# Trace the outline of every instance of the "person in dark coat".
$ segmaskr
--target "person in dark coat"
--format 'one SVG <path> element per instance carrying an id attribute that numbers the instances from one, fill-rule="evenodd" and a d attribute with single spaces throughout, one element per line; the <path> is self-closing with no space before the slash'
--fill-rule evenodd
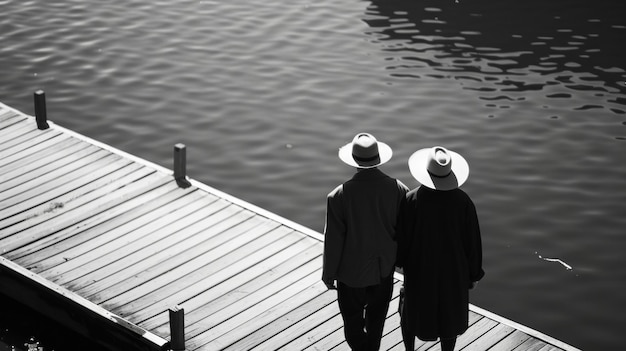
<path id="1" fill-rule="evenodd" d="M 404 297 L 401 309 L 401 323 L 404 343 L 407 350 L 414 350 L 415 336 L 424 341 L 434 341 L 440 338 L 442 351 L 453 351 L 457 336 L 462 334 L 468 329 L 469 291 L 483 276 L 481 235 L 475 205 L 467 194 L 459 188 L 468 178 L 469 168 L 465 159 L 457 153 L 438 146 L 419 150 L 409 158 L 409 167 L 412 175 L 422 185 L 408 192 L 402 205 L 398 227 L 398 253 L 397 266 L 404 269 Z"/>
<path id="2" fill-rule="evenodd" d="M 339 149 L 339 158 L 345 163 L 356 168 L 357 172 L 352 178 L 334 189 L 327 198 L 322 280 L 329 289 L 337 289 L 339 309 L 344 323 L 344 332 L 348 345 L 354 350 L 379 350 L 384 324 L 393 290 L 393 273 L 397 255 L 396 226 L 400 205 L 409 189 L 401 182 L 383 173 L 378 167 L 388 161 L 392 155 L 392 150 L 387 144 L 377 141 L 370 133 L 358 133 L 351 142 Z"/>

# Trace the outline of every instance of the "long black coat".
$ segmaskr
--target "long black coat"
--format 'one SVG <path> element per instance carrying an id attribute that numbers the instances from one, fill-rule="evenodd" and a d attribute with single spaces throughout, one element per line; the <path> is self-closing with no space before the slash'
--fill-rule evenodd
<path id="1" fill-rule="evenodd" d="M 404 268 L 405 280 L 405 299 L 403 319 L 415 336 L 422 340 L 435 340 L 439 337 L 455 337 L 465 332 L 468 326 L 469 290 L 473 282 L 480 280 L 485 275 L 482 266 L 482 248 L 480 231 L 475 206 L 467 194 L 460 189 L 445 191 L 437 191 L 422 186 L 407 193 L 406 201 L 402 203 L 398 229 L 398 250 L 397 265 Z"/>

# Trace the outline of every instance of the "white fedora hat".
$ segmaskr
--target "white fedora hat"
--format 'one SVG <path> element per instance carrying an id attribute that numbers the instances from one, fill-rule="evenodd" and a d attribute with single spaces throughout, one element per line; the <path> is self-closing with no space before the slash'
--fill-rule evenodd
<path id="1" fill-rule="evenodd" d="M 390 146 L 382 142 L 377 141 L 375 137 L 368 133 L 358 133 L 353 139 L 353 141 L 343 146 L 339 149 L 338 156 L 344 163 L 357 168 L 372 168 L 377 167 L 387 162 L 391 159 L 393 153 Z"/>
<path id="2" fill-rule="evenodd" d="M 410 171 L 413 177 L 421 184 L 429 188 L 437 190 L 450 190 L 458 188 L 468 179 L 469 173 L 469 166 L 466 160 L 459 154 L 440 146 L 421 149 L 412 154 L 408 162 Z"/>

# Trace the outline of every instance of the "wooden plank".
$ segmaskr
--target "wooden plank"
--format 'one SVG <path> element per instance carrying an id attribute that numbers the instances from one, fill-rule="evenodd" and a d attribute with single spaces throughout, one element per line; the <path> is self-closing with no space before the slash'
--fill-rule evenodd
<path id="1" fill-rule="evenodd" d="M 225 268 L 234 261 L 231 253 L 233 249 L 249 253 L 257 248 L 253 246 L 258 245 L 260 249 L 273 242 L 277 239 L 268 231 L 257 238 L 249 245 L 245 245 L 237 249 L 235 243 L 240 240 L 246 242 L 249 238 L 245 237 L 254 226 L 258 225 L 257 218 L 253 216 L 232 227 L 212 238 L 223 242 L 210 245 L 211 239 L 197 246 L 204 246 L 212 248 L 205 253 L 199 252 L 190 252 L 189 256 L 180 253 L 172 257 L 161 267 L 152 269 L 161 274 L 149 280 L 145 284 L 125 293 L 120 297 L 115 297 L 121 302 L 115 303 L 115 310 L 127 316 L 130 312 L 125 311 L 138 311 L 134 318 L 145 319 L 150 316 L 141 314 L 141 309 L 159 301 L 165 296 L 169 296 L 177 292 L 179 284 L 182 288 L 192 285 L 204 279 L 209 279 L 211 275 Z M 197 291 L 193 294 L 197 295 L 201 291 Z M 108 299 L 105 303 L 112 303 Z M 225 237 L 229 240 L 224 241 Z"/>
<path id="2" fill-rule="evenodd" d="M 344 341 L 332 349 L 335 351 L 351 351 L 351 349 L 347 343 L 348 342 Z"/>
<path id="3" fill-rule="evenodd" d="M 389 348 L 387 351 L 405 351 L 405 347 L 404 346 L 402 337 L 400 336 L 398 339 L 398 343 L 395 345 Z"/>
<path id="4" fill-rule="evenodd" d="M 524 342 L 514 349 L 512 350 L 515 351 L 538 351 L 540 350 L 548 344 L 543 341 L 535 338 L 530 338 Z"/>
<path id="5" fill-rule="evenodd" d="M 69 194 L 94 181 L 129 165 L 128 161 L 117 158 L 104 152 L 89 155 L 84 161 L 93 161 L 88 165 L 76 165 L 77 169 L 71 170 L 75 167 L 69 167 L 64 170 L 72 173 L 64 174 L 60 171 L 51 173 L 55 178 L 43 177 L 16 187 L 6 192 L 7 199 L 0 204 L 0 219 L 0 229 L 27 219 L 34 214 L 40 213 L 41 207 L 49 208 L 51 203 L 65 203 L 64 199 L 67 199 Z"/>
<path id="6" fill-rule="evenodd" d="M 386 321 L 381 342 L 380 350 L 387 350 L 392 348 L 402 342 L 402 337 L 400 325 L 400 316 L 397 312 L 397 304 L 394 309 L 395 313 L 388 317 Z M 397 302 L 397 299 L 393 300 Z"/>
<path id="7" fill-rule="evenodd" d="M 2 111 L 2 113 L 0 116 L 0 133 L 2 133 L 4 129 L 5 129 L 15 124 L 19 124 L 29 120 L 24 116 L 20 115 L 14 112 L 5 110 L 6 111 Z"/>
<path id="8" fill-rule="evenodd" d="M 4 123 L 8 122 L 13 119 L 18 118 L 22 121 L 28 121 L 28 120 L 27 116 L 12 110 L 7 106 L 1 103 L 0 104 L 0 125 L 1 127 Z"/>
<path id="9" fill-rule="evenodd" d="M 498 343 L 512 333 L 515 330 L 511 327 L 503 324 L 496 324 L 493 328 L 486 333 L 479 337 L 473 341 L 466 347 L 462 350 L 473 351 L 481 351 L 491 349 L 491 347 Z"/>
<path id="10" fill-rule="evenodd" d="M 81 143 L 75 139 L 69 138 L 62 135 L 52 133 L 45 134 L 51 138 L 30 148 L 26 148 L 22 150 L 0 159 L 0 175 L 16 171 L 19 172 L 24 165 L 36 162 L 41 159 L 46 159 L 52 155 L 57 154 L 57 159 L 66 155 L 64 151 L 71 145 Z"/>
<path id="11" fill-rule="evenodd" d="M 127 226 L 107 232 L 72 250 L 72 258 L 41 272 L 44 276 L 57 277 L 55 281 L 61 285 L 98 270 L 103 270 L 120 274 L 115 278 L 103 278 L 94 286 L 87 290 L 82 290 L 77 285 L 72 286 L 83 295 L 88 297 L 102 289 L 108 289 L 117 283 L 122 283 L 137 274 L 152 267 L 152 262 L 144 260 L 151 255 L 156 255 L 156 261 L 169 256 L 165 249 L 173 243 L 160 240 L 172 235 L 176 218 L 169 218 L 165 217 L 149 227 L 139 227 L 132 231 L 126 232 Z M 220 202 L 215 202 L 213 206 L 208 208 L 207 212 L 212 215 L 214 211 L 221 211 L 227 204 Z M 203 218 L 207 216 L 196 211 L 189 218 L 194 221 L 198 217 Z M 159 224 L 164 226 L 159 228 Z M 232 215 L 228 214 L 223 217 Z"/>
<path id="12" fill-rule="evenodd" d="M 195 259 L 191 260 L 176 268 L 176 273 L 172 273 L 173 279 L 142 297 L 131 302 L 118 306 L 123 310 L 131 312 L 124 315 L 134 320 L 140 320 L 147 319 L 155 313 L 151 308 L 161 304 L 165 308 L 176 304 L 177 298 L 168 299 L 186 289 L 188 293 L 182 300 L 185 300 L 197 295 L 204 290 L 204 282 L 209 282 L 217 284 L 242 271 L 251 267 L 302 238 L 294 235 L 287 235 L 291 230 L 284 227 L 277 229 L 278 223 L 271 221 L 263 221 L 258 217 L 254 217 L 244 223 L 247 227 L 239 226 L 238 231 L 246 231 L 240 235 L 233 234 L 234 238 L 214 250 L 213 255 L 200 253 Z"/>
<path id="13" fill-rule="evenodd" d="M 123 168 L 119 170 L 104 168 L 104 173 L 112 171 L 122 176 L 119 178 L 103 178 L 100 172 L 91 173 L 84 179 L 86 183 L 78 183 L 78 187 L 60 197 L 56 198 L 56 201 L 48 203 L 49 200 L 54 200 L 55 198 L 48 198 L 45 191 L 41 190 L 42 194 L 37 198 L 39 202 L 30 202 L 25 204 L 25 208 L 32 208 L 27 218 L 14 225 L 12 224 L 4 224 L 12 222 L 10 218 L 2 219 L 0 228 L 3 228 L 3 236 L 9 236 L 44 222 L 58 214 L 64 213 L 73 209 L 80 209 L 81 205 L 92 201 L 100 196 L 103 196 L 119 187 L 124 187 L 125 183 L 124 180 L 133 181 L 149 175 L 149 170 L 135 166 L 129 169 Z M 12 200 L 21 202 L 28 200 L 32 194 L 29 193 Z M 5 217 L 10 217 L 12 208 L 8 207 L 0 212 Z M 49 184 L 45 185 L 54 188 L 55 184 Z M 91 179 L 93 174 L 97 178 Z M 43 209 L 40 205 L 44 204 Z"/>
<path id="14" fill-rule="evenodd" d="M 315 274 L 311 274 L 281 290 L 277 292 L 267 299 L 262 303 L 258 304 L 212 328 L 190 339 L 189 343 L 192 347 L 199 348 L 209 344 L 213 348 L 222 349 L 239 340 L 242 336 L 250 333 L 260 325 L 264 325 L 270 323 L 278 317 L 285 314 L 305 301 L 323 293 L 327 290 L 326 286 L 322 283 L 317 270 Z"/>
<path id="15" fill-rule="evenodd" d="M 108 184 L 103 185 L 98 182 L 91 183 L 96 187 L 91 192 L 63 204 L 44 211 L 44 212 L 10 227 L 3 229 L 5 250 L 8 252 L 37 240 L 92 216 L 128 199 L 167 183 L 170 179 L 146 169 L 141 169 L 121 179 L 104 179 Z M 48 221 L 54 220 L 52 224 Z"/>
<path id="16" fill-rule="evenodd" d="M 52 245 L 29 257 L 19 258 L 20 263 L 36 272 L 41 272 L 69 260 L 97 249 L 102 243 L 108 240 L 108 235 L 115 237 L 123 235 L 132 235 L 141 241 L 142 236 L 135 231 L 141 228 L 143 233 L 151 233 L 150 228 L 158 229 L 166 226 L 177 220 L 185 221 L 187 215 L 196 211 L 205 205 L 193 197 L 189 199 L 190 205 L 187 204 L 188 199 L 182 200 L 183 204 L 174 201 L 171 208 L 167 207 L 159 209 L 155 209 L 150 206 L 142 206 L 138 209 L 109 220 L 99 225 L 95 225 L 101 220 L 98 216 L 94 217 L 95 223 L 88 220 L 82 225 L 75 225 L 58 232 L 63 237 L 71 237 L 73 240 L 65 240 L 56 242 Z M 23 255 L 33 253 L 16 250 L 17 254 Z M 135 243 L 131 243 L 136 250 L 141 249 Z"/>
<path id="17" fill-rule="evenodd" d="M 99 236 L 100 243 L 87 243 L 81 248 L 72 250 L 77 253 L 74 257 L 81 261 L 73 264 L 64 280 L 66 285 L 87 296 L 94 294 L 118 282 L 120 275 L 129 277 L 137 273 L 140 267 L 135 267 L 138 261 L 142 261 L 167 249 L 173 242 L 166 239 L 172 239 L 172 233 L 176 232 L 176 222 L 194 218 L 200 215 L 205 216 L 221 210 L 228 205 L 224 201 L 215 201 L 208 204 L 201 199 L 188 204 L 179 211 L 168 213 L 158 218 L 151 214 L 142 217 L 137 221 L 133 221 L 124 226 Z M 151 268 L 145 262 L 145 269 Z M 169 204 L 162 209 L 171 208 Z M 179 206 L 173 202 L 171 206 Z M 83 248 L 88 244 L 88 249 Z"/>
<path id="18" fill-rule="evenodd" d="M 417 339 L 416 339 L 415 343 L 416 349 L 414 350 L 419 351 L 432 351 L 440 349 L 440 345 L 439 341 L 424 341 Z"/>
<path id="19" fill-rule="evenodd" d="M 52 191 L 77 178 L 83 176 L 87 173 L 90 173 L 90 169 L 85 170 L 81 170 L 81 165 L 76 165 L 66 168 L 61 168 L 51 172 L 53 175 L 45 175 L 40 178 L 31 179 L 21 184 L 6 188 L 1 184 L 4 189 L 0 189 L 1 196 L 5 197 L 0 202 L 0 218 L 4 218 L 9 217 L 8 213 L 16 213 L 21 212 L 21 209 L 27 209 L 38 204 L 36 200 L 28 201 L 34 198 L 45 196 L 46 192 Z M 112 163 L 116 161 L 114 156 L 102 153 L 100 154 L 93 154 L 88 158 L 95 162 L 105 162 L 100 166 L 106 166 L 106 163 Z M 87 167 L 97 168 L 98 164 L 93 164 Z M 8 186 L 12 181 L 5 183 Z M 65 172 L 71 172 L 68 174 L 62 174 Z M 81 183 L 75 187 L 80 187 Z M 15 209 L 20 207 L 20 211 Z M 35 203 L 31 206 L 27 206 L 33 203 Z"/>
<path id="20" fill-rule="evenodd" d="M 63 148 L 58 146 L 59 143 L 65 141 L 77 142 L 78 141 L 56 130 L 46 129 L 33 138 L 29 144 L 22 144 L 0 151 L 0 173 L 4 173 L 6 168 L 13 169 L 12 168 L 18 167 L 26 162 L 31 162 L 35 159 L 42 157 L 46 157 L 49 153 L 61 150 Z"/>
<path id="21" fill-rule="evenodd" d="M 483 317 L 478 321 L 469 327 L 467 331 L 463 334 L 457 338 L 456 347 L 460 349 L 464 348 L 489 331 L 497 325 L 498 323 L 488 318 Z"/>
<path id="22" fill-rule="evenodd" d="M 137 202 L 137 206 L 127 209 L 119 205 L 115 211 L 111 210 L 97 215 L 85 221 L 79 226 L 70 227 L 49 236 L 32 244 L 13 251 L 14 256 L 13 260 L 33 271 L 39 272 L 52 266 L 66 261 L 91 250 L 88 246 L 78 247 L 91 243 L 101 235 L 112 232 L 115 228 L 144 217 L 152 216 L 148 221 L 153 221 L 170 213 L 181 209 L 197 200 L 201 197 L 196 188 L 190 188 L 189 191 L 172 191 L 165 195 L 143 204 L 135 199 L 126 204 L 129 208 Z"/>
<path id="23" fill-rule="evenodd" d="M 262 327 L 225 349 L 226 350 L 276 350 L 293 340 L 297 339 L 311 330 L 319 326 L 331 324 L 326 322 L 338 315 L 337 307 L 335 303 L 336 299 L 336 292 L 332 291 L 326 291 L 286 314 L 275 321 Z M 304 342 L 310 343 L 311 339 Z"/>
<path id="24" fill-rule="evenodd" d="M 232 213 L 221 211 L 228 206 L 227 202 L 219 200 L 206 205 L 203 200 L 197 200 L 178 211 L 172 212 L 150 221 L 152 216 L 143 216 L 113 230 L 97 243 L 88 242 L 81 246 L 87 248 L 73 250 L 77 256 L 86 254 L 84 261 L 92 264 L 95 269 L 86 271 L 92 276 L 88 280 L 77 283 L 75 289 L 84 296 L 89 297 L 98 293 L 145 270 L 149 269 L 151 265 L 148 261 L 136 259 L 138 257 L 148 257 L 152 255 L 161 255 L 155 259 L 166 256 L 169 247 L 186 238 L 185 234 L 171 241 L 165 239 L 171 238 L 173 233 L 180 234 L 177 223 L 187 223 L 191 227 L 217 212 L 217 216 L 229 217 Z M 109 240 L 109 235 L 114 238 L 119 238 L 128 242 L 120 253 L 123 257 L 113 259 L 107 257 L 115 254 L 115 251 L 103 251 L 97 258 L 90 257 L 89 252 L 97 250 Z M 100 266 L 96 260 L 103 261 Z M 180 228 L 183 232 L 186 228 Z"/>
<path id="25" fill-rule="evenodd" d="M 381 343 L 381 350 L 385 350 L 389 351 L 400 350 L 404 351 L 405 350 L 401 333 L 401 330 L 393 330 L 386 339 L 383 339 L 383 343 Z"/>
<path id="26" fill-rule="evenodd" d="M 28 142 L 33 138 L 40 132 L 34 124 L 24 123 L 16 123 L 0 130 L 0 147 L 4 150 Z"/>
<path id="27" fill-rule="evenodd" d="M 253 308 L 263 308 L 259 305 L 267 304 L 274 295 L 283 290 L 287 289 L 297 281 L 301 284 L 305 283 L 308 276 L 315 273 L 319 269 L 319 265 L 315 260 L 311 260 L 294 269 L 290 273 L 281 276 L 257 290 L 252 292 L 238 291 L 233 292 L 240 297 L 235 303 L 226 304 L 225 302 L 229 301 L 231 296 L 227 295 L 222 298 L 216 299 L 212 301 L 210 306 L 201 306 L 189 314 L 189 322 L 186 334 L 189 338 L 200 335 L 210 328 L 220 328 L 224 332 L 228 331 L 228 326 L 220 326 L 223 322 L 228 320 L 234 316 L 238 317 L 229 323 L 245 323 L 247 319 L 246 315 L 253 313 Z M 286 235 L 297 241 L 304 238 L 293 235 Z M 306 285 L 300 287 L 305 289 Z"/>
<path id="28" fill-rule="evenodd" d="M 417 338 L 415 340 L 415 351 L 434 351 L 440 349 L 440 345 L 439 341 L 424 341 Z M 404 350 L 403 342 L 399 344 L 391 348 L 391 350 Z"/>
<path id="29" fill-rule="evenodd" d="M 93 249 L 89 250 L 85 250 L 87 244 L 81 247 L 82 251 L 78 253 L 74 250 L 75 256 L 64 256 L 63 261 L 53 267 L 49 266 L 39 272 L 46 274 L 57 274 L 63 278 L 55 281 L 56 283 L 67 286 L 67 281 L 72 280 L 76 268 L 81 271 L 90 270 L 93 265 L 93 260 L 104 255 L 108 252 L 115 250 L 120 250 L 131 243 L 125 240 L 120 240 L 109 231 L 97 237 L 91 237 L 88 244 Z M 127 212 L 126 209 L 138 206 L 170 193 L 178 188 L 176 184 L 170 181 L 149 191 L 131 198 L 127 201 L 116 204 L 104 211 L 89 218 L 90 224 L 94 221 L 98 222 L 98 218 L 107 214 L 114 214 L 118 212 L 125 216 Z M 83 228 L 89 226 L 86 223 Z M 111 245 L 113 241 L 117 245 Z"/>
<path id="30" fill-rule="evenodd" d="M 297 252 L 298 245 L 306 245 L 308 240 L 302 240 L 295 243 L 293 252 L 286 250 L 279 255 L 274 255 L 258 265 L 262 267 L 264 263 L 272 268 L 255 273 L 255 267 L 247 271 L 243 277 L 248 279 L 240 279 L 239 275 L 231 277 L 227 280 L 220 282 L 212 288 L 182 302 L 182 306 L 190 313 L 186 316 L 187 324 L 190 326 L 219 312 L 223 307 L 235 304 L 241 307 L 247 301 L 256 301 L 249 304 L 254 305 L 274 292 L 273 286 L 278 286 L 282 280 L 287 280 L 289 285 L 301 271 L 306 274 L 310 273 L 308 266 L 315 270 L 320 264 L 311 261 L 319 259 L 321 253 L 309 245 L 303 251 Z M 152 329 L 165 333 L 167 332 L 167 326 L 162 323 Z M 212 286 L 212 281 L 206 283 Z M 264 295 L 266 291 L 268 295 Z"/>
<path id="31" fill-rule="evenodd" d="M 1 106 L 0 107 L 0 123 L 5 122 L 3 121 L 9 118 L 10 118 L 11 113 L 12 112 L 5 107 Z"/>
<path id="32" fill-rule="evenodd" d="M 129 208 L 140 206 L 159 197 L 167 194 L 178 188 L 174 181 L 165 183 L 161 186 L 155 188 L 151 191 L 143 193 L 131 198 L 127 201 L 116 204 L 104 211 L 89 218 L 89 223 L 85 223 L 81 226 L 84 228 L 87 227 L 95 222 L 100 218 L 106 214 L 113 215 L 117 212 L 126 213 Z M 45 271 L 42 266 L 38 271 L 50 273 L 48 272 L 58 269 L 60 272 L 68 266 L 76 265 L 76 262 L 68 256 L 64 256 L 62 263 L 53 267 L 46 267 Z M 107 249 L 106 245 L 102 245 L 96 250 L 92 250 L 88 252 L 82 252 L 79 257 L 84 257 L 88 256 L 92 258 L 102 254 Z M 90 240 L 90 245 L 94 245 L 95 238 L 91 237 Z M 66 274 L 59 274 L 65 279 L 69 279 Z M 62 284 L 63 280 L 57 280 L 56 284 Z M 100 236 L 98 241 L 102 241 L 102 236 Z M 47 237 L 42 240 L 48 239 Z M 86 266 L 82 269 L 86 269 Z"/>
<path id="33" fill-rule="evenodd" d="M 131 308 L 136 312 L 128 317 L 140 323 L 157 315 L 170 306 L 184 304 L 184 308 L 188 309 L 186 302 L 209 290 L 213 289 L 223 283 L 232 280 L 235 276 L 241 279 L 247 275 L 249 271 L 258 270 L 258 266 L 263 266 L 281 259 L 282 254 L 290 249 L 299 250 L 300 246 L 309 246 L 305 239 L 296 235 L 281 236 L 283 232 L 288 234 L 290 229 L 282 226 L 271 231 L 266 235 L 280 238 L 274 242 L 254 253 L 243 258 L 233 257 L 236 253 L 219 258 L 228 265 L 229 261 L 234 263 L 226 269 L 217 270 L 218 260 L 214 261 L 211 265 L 200 268 L 192 274 L 186 276 L 181 283 L 174 282 L 165 288 L 152 293 L 156 299 L 161 295 L 158 304 L 145 304 L 145 300 L 150 301 L 150 296 L 142 298 L 143 306 Z M 266 251 L 263 255 L 260 251 Z"/>
<path id="34" fill-rule="evenodd" d="M 21 186 L 33 186 L 33 184 L 44 183 L 61 175 L 69 173 L 81 166 L 76 161 L 89 156 L 99 151 L 101 155 L 110 155 L 105 151 L 84 143 L 76 143 L 68 148 L 68 154 L 59 154 L 58 160 L 56 157 L 49 157 L 25 164 L 21 167 L 0 175 L 0 193 L 7 198 L 15 195 L 9 195 L 10 193 L 6 190 L 12 190 L 14 194 L 18 194 L 24 190 L 16 191 L 15 189 Z"/>
<path id="35" fill-rule="evenodd" d="M 507 319 L 503 317 L 491 312 L 474 305 L 470 304 L 470 309 L 482 315 L 501 323 L 508 325 L 529 335 L 532 337 L 543 341 L 547 344 L 553 345 L 560 349 L 571 351 L 581 351 L 580 349 L 576 348 L 550 336 L 516 322 Z"/>
<path id="36" fill-rule="evenodd" d="M 170 282 L 173 278 L 181 273 L 185 268 L 178 267 L 192 258 L 185 255 L 180 255 L 181 250 L 164 250 L 155 255 L 151 256 L 149 260 L 145 260 L 141 263 L 150 267 L 143 271 L 137 272 L 131 277 L 108 287 L 104 290 L 93 295 L 91 299 L 96 302 L 105 306 L 114 312 L 121 305 L 126 302 L 130 302 L 159 287 Z M 193 236 L 190 236 L 191 240 L 180 241 L 179 247 L 217 247 L 223 242 L 229 240 L 229 233 L 236 234 L 237 225 L 247 221 L 253 214 L 247 211 L 238 211 L 222 221 L 211 223 L 210 227 L 193 232 Z M 220 214 L 234 206 L 231 206 L 217 213 Z M 137 269 L 133 266 L 128 268 L 134 271 Z"/>
<path id="37" fill-rule="evenodd" d="M 531 337 L 529 335 L 518 330 L 514 330 L 514 331 L 491 348 L 490 351 L 508 351 L 513 350 L 526 341 Z"/>
<path id="38" fill-rule="evenodd" d="M 336 305 L 336 295 L 333 303 L 314 314 L 319 318 L 328 318 L 321 323 L 312 327 L 312 329 L 297 337 L 292 340 L 285 339 L 281 342 L 285 343 L 277 350 L 290 350 L 294 349 L 303 350 L 308 348 L 311 349 L 318 349 L 322 340 L 326 338 L 334 339 L 328 335 L 339 335 L 339 340 L 330 344 L 337 345 L 343 340 L 345 340 L 343 336 L 343 320 Z M 257 347 L 256 350 L 262 350 L 262 347 Z"/>
<path id="39" fill-rule="evenodd" d="M 0 102 L 0 121 L 5 120 L 3 119 L 7 118 L 7 114 L 12 113 L 12 114 L 16 114 L 16 112 L 8 106 Z M 25 114 L 23 117 L 25 118 Z"/>
<path id="40" fill-rule="evenodd" d="M 63 209 L 79 201 L 74 207 L 79 209 L 81 204 L 93 200 L 94 195 L 88 198 L 83 198 L 99 189 L 98 187 L 107 185 L 113 179 L 133 179 L 147 175 L 147 170 L 136 164 L 131 164 L 117 169 L 114 167 L 105 167 L 89 174 L 81 178 L 81 182 L 76 182 L 76 188 L 68 187 L 66 192 L 59 196 L 53 192 L 48 195 L 43 194 L 39 197 L 35 198 L 38 202 L 26 203 L 31 207 L 30 212 L 32 217 L 36 217 L 40 215 L 37 209 L 46 213 L 56 210 L 53 206 Z M 32 243 L 24 247 L 16 248 L 14 252 L 7 253 L 7 257 L 16 259 L 29 252 L 29 247 L 36 247 L 41 245 L 45 245 L 57 235 L 64 237 L 66 232 L 71 232 L 71 228 L 81 228 L 89 222 L 79 222 L 77 223 L 50 233 L 51 238 L 43 237 L 36 243 Z M 96 217 L 99 212 L 92 210 L 91 214 Z M 43 204 L 43 207 L 35 205 L 37 203 Z M 102 178 L 106 175 L 109 178 Z M 84 219 L 89 221 L 89 217 Z"/>
<path id="41" fill-rule="evenodd" d="M 223 277 L 209 276 L 206 279 L 197 281 L 193 287 L 196 291 L 189 291 L 194 293 L 192 294 L 186 294 L 186 296 L 182 296 L 182 301 L 185 301 L 212 288 L 214 285 L 223 281 L 227 274 L 231 277 L 233 276 L 229 270 L 219 270 Z M 167 309 L 169 302 L 162 299 L 157 301 L 154 306 L 150 306 L 150 311 L 141 310 L 141 314 L 137 314 L 138 319 L 140 319 L 153 316 Z M 276 250 L 275 248 L 282 244 L 276 241 L 263 250 Z M 224 319 L 220 315 L 219 310 L 218 313 L 210 317 L 212 321 Z M 304 238 L 291 235 L 291 240 L 295 240 L 297 242 L 302 242 Z M 194 321 L 197 314 L 186 320 L 188 325 Z M 240 303 L 246 303 L 241 301 L 237 301 L 236 305 L 241 307 Z M 187 336 L 194 331 L 188 329 Z M 254 264 L 254 261 L 248 260 L 248 264 Z M 135 320 L 133 316 L 129 316 L 129 320 Z M 288 236 L 280 240 L 287 240 Z M 236 273 L 242 268 L 238 267 Z"/>
<path id="42" fill-rule="evenodd" d="M 302 350 L 321 350 L 319 351 L 332 349 L 335 350 L 349 350 L 345 340 L 343 325 L 343 320 L 338 320 L 342 323 L 340 328 L 331 333 L 326 335 L 322 334 L 320 339 L 314 343 L 307 347 Z M 344 346 L 341 346 L 343 342 Z"/>
<path id="43" fill-rule="evenodd" d="M 24 128 L 29 128 L 33 130 L 37 130 L 36 123 L 29 123 L 29 120 L 25 117 L 18 114 L 7 111 L 3 112 L 1 117 L 0 115 L 0 136 L 6 136 L 12 133 L 17 129 Z M 3 139 L 4 142 L 7 139 Z"/>
<path id="44" fill-rule="evenodd" d="M 287 285 L 293 281 L 300 267 L 310 264 L 315 268 L 320 264 L 311 262 L 321 257 L 321 251 L 317 250 L 318 243 L 311 244 L 311 240 L 302 240 L 289 247 L 294 250 L 285 250 L 279 255 L 274 255 L 253 268 L 220 283 L 185 301 L 181 302 L 186 311 L 190 311 L 186 317 L 186 325 L 191 325 L 216 313 L 224 306 L 235 304 L 241 305 L 249 295 L 255 295 L 253 304 L 264 299 L 262 289 L 272 292 L 274 288 L 266 285 L 281 284 L 281 278 L 289 276 Z M 160 334 L 167 334 L 168 330 L 167 324 L 163 322 L 163 318 L 152 318 L 140 324 L 148 326 Z M 300 250 L 301 245 L 305 248 Z M 213 285 L 209 281 L 207 284 Z"/>
<path id="45" fill-rule="evenodd" d="M 0 107 L 0 131 L 1 129 L 2 123 L 11 118 L 11 112 L 8 110 L 4 108 Z"/>
<path id="46" fill-rule="evenodd" d="M 319 263 L 313 259 L 299 265 L 286 274 L 279 275 L 273 280 L 253 291 L 242 290 L 238 289 L 211 301 L 210 303 L 203 306 L 199 306 L 189 314 L 189 322 L 186 334 L 190 337 L 194 337 L 203 333 L 207 330 L 218 326 L 229 319 L 234 316 L 238 316 L 237 320 L 230 322 L 235 323 L 239 322 L 245 323 L 249 314 L 254 312 L 250 308 L 262 309 L 258 313 L 264 312 L 263 305 L 268 305 L 268 300 L 281 291 L 299 282 L 300 288 L 304 289 L 307 285 L 303 286 L 303 279 L 315 274 L 319 269 Z M 223 325 L 221 331 L 228 331 Z M 294 258 L 293 261 L 299 261 L 298 258 Z"/>

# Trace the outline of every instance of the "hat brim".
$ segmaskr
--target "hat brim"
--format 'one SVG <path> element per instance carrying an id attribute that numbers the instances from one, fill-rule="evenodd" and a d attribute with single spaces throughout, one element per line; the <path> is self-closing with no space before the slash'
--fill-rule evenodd
<path id="1" fill-rule="evenodd" d="M 451 160 L 451 171 L 449 175 L 444 177 L 439 177 L 431 175 L 427 169 L 431 148 L 424 148 L 412 154 L 408 162 L 410 171 L 413 177 L 421 184 L 429 188 L 437 190 L 452 190 L 457 188 L 464 184 L 467 180 L 469 175 L 469 166 L 466 160 L 459 154 L 453 151 L 448 150 Z"/>
<path id="2" fill-rule="evenodd" d="M 385 143 L 378 141 L 378 149 L 380 160 L 378 163 L 370 165 L 359 165 L 352 155 L 352 143 L 348 143 L 340 148 L 338 154 L 339 158 L 345 163 L 352 167 L 364 169 L 377 167 L 389 161 L 392 157 L 393 152 L 390 146 Z"/>

